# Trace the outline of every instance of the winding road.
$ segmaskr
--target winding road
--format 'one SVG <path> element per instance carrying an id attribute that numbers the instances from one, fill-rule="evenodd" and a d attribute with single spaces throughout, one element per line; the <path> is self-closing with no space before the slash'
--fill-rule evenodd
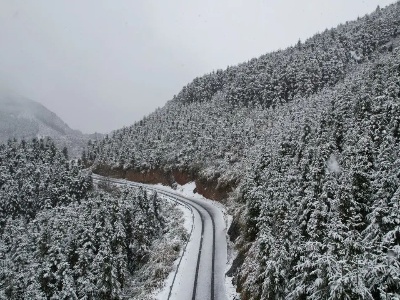
<path id="1" fill-rule="evenodd" d="M 105 179 L 121 185 L 140 186 L 164 196 L 185 206 L 191 210 L 193 217 L 193 227 L 189 241 L 180 259 L 174 278 L 170 287 L 169 296 L 164 300 L 226 300 L 225 281 L 225 271 L 227 258 L 226 225 L 222 211 L 212 202 L 184 196 L 162 187 L 138 183 L 125 180 L 105 178 L 97 175 L 92 175 L 95 180 Z"/>

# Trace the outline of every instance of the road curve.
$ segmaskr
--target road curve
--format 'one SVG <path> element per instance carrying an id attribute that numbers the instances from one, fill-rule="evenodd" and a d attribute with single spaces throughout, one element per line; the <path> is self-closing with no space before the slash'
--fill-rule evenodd
<path id="1" fill-rule="evenodd" d="M 141 186 L 149 190 L 155 191 L 160 194 L 172 199 L 177 202 L 186 206 L 190 207 L 194 218 L 194 227 L 189 241 L 182 256 L 171 287 L 167 300 L 227 300 L 225 288 L 225 270 L 227 258 L 226 227 L 222 211 L 211 201 L 206 201 L 181 195 L 161 186 L 156 186 L 138 183 L 120 179 L 114 179 L 106 178 L 106 179 L 119 184 L 134 186 Z M 93 174 L 93 178 L 98 180 L 104 178 Z"/>

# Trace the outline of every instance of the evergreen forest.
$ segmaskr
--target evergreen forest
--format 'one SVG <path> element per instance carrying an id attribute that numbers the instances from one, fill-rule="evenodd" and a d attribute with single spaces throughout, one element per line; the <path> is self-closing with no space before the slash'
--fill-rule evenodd
<path id="1" fill-rule="evenodd" d="M 319 33 L 286 49 L 275 51 L 222 70 L 217 70 L 194 79 L 162 107 L 135 123 L 89 142 L 78 159 L 50 138 L 10 139 L 0 145 L 0 299 L 151 299 L 153 291 L 162 287 L 189 236 L 183 226 L 183 214 L 174 203 L 145 188 L 119 185 L 91 175 L 96 174 L 148 183 L 160 183 L 174 187 L 195 181 L 195 192 L 224 204 L 233 218 L 228 234 L 236 256 L 228 273 L 242 300 L 300 300 L 311 299 L 342 300 L 365 299 L 377 300 L 400 299 L 400 1 L 365 16 Z M 6 135 L 17 122 L 24 131 L 36 131 L 30 118 L 21 123 L 7 113 L 2 113 Z"/>
<path id="2" fill-rule="evenodd" d="M 165 249 L 170 250 L 174 247 L 169 259 L 173 261 L 179 252 L 179 238 L 173 246 L 163 240 L 173 223 L 181 219 L 168 217 L 174 208 L 167 204 L 161 205 L 161 201 L 155 192 L 151 194 L 140 188 L 119 188 L 107 182 L 100 182 L 95 190 L 90 171 L 84 170 L 80 160 L 70 160 L 66 149 L 58 150 L 53 141 L 47 138 L 28 141 L 11 140 L 0 146 L 0 299 L 120 299 L 143 293 L 138 287 L 138 283 L 149 289 L 157 287 L 170 272 L 169 263 L 156 265 L 149 270 L 155 245 L 162 244 Z"/>
<path id="3" fill-rule="evenodd" d="M 162 174 L 172 183 L 182 174 L 218 193 L 216 199 L 225 203 L 235 217 L 229 232 L 238 254 L 230 272 L 242 299 L 399 299 L 400 293 L 400 3 L 398 2 L 363 17 L 318 34 L 289 48 L 264 55 L 241 64 L 196 78 L 163 107 L 131 126 L 117 130 L 100 141 L 90 143 L 82 158 L 83 163 L 101 174 Z"/>

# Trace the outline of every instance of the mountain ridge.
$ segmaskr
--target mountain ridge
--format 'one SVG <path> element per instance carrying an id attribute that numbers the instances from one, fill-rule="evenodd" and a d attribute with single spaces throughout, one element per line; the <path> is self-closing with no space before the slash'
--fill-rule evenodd
<path id="1" fill-rule="evenodd" d="M 49 110 L 43 105 L 37 102 L 24 97 L 15 95 L 8 93 L 2 93 L 0 96 L 0 142 L 5 142 L 9 139 L 23 139 L 28 140 L 34 138 L 48 137 L 52 138 L 59 147 L 67 147 L 70 153 L 73 157 L 77 157 L 81 155 L 81 151 L 89 139 L 96 139 L 102 136 L 99 134 L 87 135 L 77 130 L 72 129 L 61 119 L 53 112 Z"/>

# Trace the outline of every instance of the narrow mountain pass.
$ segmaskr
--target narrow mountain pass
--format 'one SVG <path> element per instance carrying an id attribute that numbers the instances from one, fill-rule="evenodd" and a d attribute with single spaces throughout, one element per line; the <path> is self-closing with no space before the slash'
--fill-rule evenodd
<path id="1" fill-rule="evenodd" d="M 227 257 L 226 226 L 223 213 L 220 208 L 211 201 L 208 201 L 185 196 L 171 190 L 166 187 L 143 184 L 119 179 L 112 179 L 103 177 L 96 175 L 92 175 L 95 180 L 105 179 L 117 184 L 131 186 L 140 186 L 151 191 L 155 191 L 159 194 L 191 209 L 193 220 L 193 228 L 187 245 L 183 252 L 179 263 L 176 268 L 174 278 L 169 289 L 169 293 L 165 300 L 179 300 L 184 299 L 191 300 L 223 300 L 227 299 L 225 285 L 225 272 Z"/>

